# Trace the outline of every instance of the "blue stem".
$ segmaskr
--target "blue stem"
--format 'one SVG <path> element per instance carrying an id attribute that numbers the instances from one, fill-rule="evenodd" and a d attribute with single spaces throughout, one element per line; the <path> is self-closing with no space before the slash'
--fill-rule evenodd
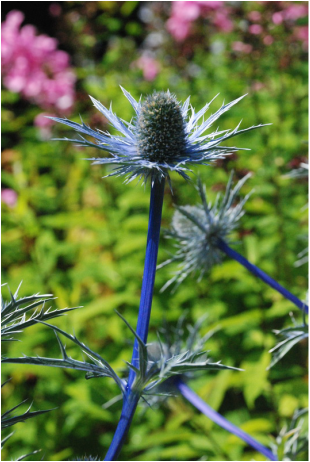
<path id="1" fill-rule="evenodd" d="M 137 326 L 136 332 L 145 344 L 147 340 L 151 310 L 156 269 L 162 211 L 165 181 L 163 178 L 160 182 L 156 180 L 152 183 L 151 190 L 150 206 L 147 241 L 146 252 L 139 310 Z M 130 369 L 127 387 L 120 419 L 110 447 L 105 457 L 105 461 L 112 461 L 116 460 L 120 452 L 131 424 L 140 396 L 139 392 L 132 389 L 135 377 L 134 369 Z M 135 339 L 131 364 L 139 370 L 139 362 L 138 343 Z"/>
<path id="2" fill-rule="evenodd" d="M 123 406 L 120 419 L 117 426 L 112 442 L 108 450 L 104 460 L 107 461 L 112 461 L 117 460 L 119 454 L 124 443 L 129 429 L 137 406 L 139 399 L 139 395 L 131 393 L 127 393 L 124 397 Z"/>
<path id="3" fill-rule="evenodd" d="M 165 179 L 159 182 L 155 181 L 152 185 L 151 191 L 149 220 L 146 253 L 143 277 L 137 326 L 136 332 L 145 344 L 147 341 L 150 317 L 157 261 L 161 221 L 162 211 L 164 193 Z M 139 369 L 138 341 L 135 338 L 132 360 L 132 365 Z M 128 388 L 132 388 L 131 387 L 135 377 L 135 372 L 131 369 L 129 373 Z"/>
<path id="4" fill-rule="evenodd" d="M 227 245 L 226 242 L 221 239 L 218 239 L 217 244 L 218 248 L 229 256 L 237 261 L 250 271 L 253 274 L 269 285 L 271 287 L 276 290 L 293 303 L 301 310 L 308 314 L 308 306 L 303 302 L 286 289 L 273 279 L 260 269 L 251 263 L 244 257 Z"/>
<path id="5" fill-rule="evenodd" d="M 184 398 L 186 399 L 194 406 L 214 422 L 226 430 L 233 434 L 237 436 L 269 459 L 273 461 L 278 461 L 277 457 L 268 449 L 262 445 L 245 432 L 240 429 L 234 425 L 226 419 L 220 414 L 214 410 L 207 404 L 195 393 L 178 377 L 175 381 L 176 386 Z"/>

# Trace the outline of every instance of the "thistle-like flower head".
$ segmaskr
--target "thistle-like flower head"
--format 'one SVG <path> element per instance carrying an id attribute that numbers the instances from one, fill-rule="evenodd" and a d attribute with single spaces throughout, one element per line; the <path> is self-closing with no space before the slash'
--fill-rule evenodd
<path id="1" fill-rule="evenodd" d="M 184 330 L 183 329 L 184 318 L 180 319 L 175 330 L 165 329 L 161 332 L 166 340 L 164 344 L 158 336 L 158 342 L 151 344 L 144 343 L 127 321 L 118 313 L 117 313 L 126 324 L 138 341 L 139 361 L 138 368 L 127 362 L 128 367 L 135 371 L 136 375 L 132 388 L 133 392 L 139 394 L 140 396 L 145 395 L 149 396 L 154 394 L 160 393 L 158 386 L 172 377 L 185 374 L 192 374 L 200 371 L 229 369 L 240 370 L 238 368 L 223 365 L 220 361 L 213 363 L 208 356 L 207 352 L 203 351 L 203 346 L 207 340 L 214 332 L 210 332 L 202 338 L 198 335 L 202 320 L 199 320 L 193 327 L 189 326 L 188 329 L 189 334 L 185 345 L 183 339 Z"/>
<path id="2" fill-rule="evenodd" d="M 213 363 L 209 356 L 209 351 L 205 351 L 204 347 L 209 338 L 214 334 L 215 330 L 210 331 L 202 337 L 199 332 L 201 327 L 205 320 L 206 316 L 201 317 L 194 325 L 185 325 L 185 317 L 182 316 L 175 327 L 168 325 L 163 326 L 158 335 L 158 342 L 154 342 L 147 345 L 147 368 L 148 374 L 151 379 L 144 390 L 144 396 L 148 404 L 155 404 L 168 396 L 177 394 L 177 390 L 175 386 L 174 380 L 177 376 L 185 379 L 194 377 L 196 373 L 209 370 L 221 370 L 226 369 L 241 370 L 237 368 L 223 365 L 220 361 Z"/>
<path id="3" fill-rule="evenodd" d="M 80 124 L 66 119 L 51 117 L 52 120 L 62 123 L 74 129 L 79 133 L 94 138 L 96 142 L 91 142 L 80 135 L 80 139 L 65 139 L 76 143 L 80 146 L 90 146 L 110 153 L 112 157 L 106 158 L 90 158 L 94 164 L 115 164 L 115 170 L 108 176 L 117 175 L 126 175 L 128 181 L 138 178 L 142 178 L 144 183 L 149 177 L 154 181 L 166 178 L 170 181 L 169 173 L 174 170 L 184 178 L 188 179 L 189 166 L 196 164 L 207 164 L 243 148 L 220 146 L 220 143 L 239 134 L 263 126 L 259 125 L 238 131 L 240 123 L 235 129 L 220 131 L 216 130 L 208 134 L 204 134 L 222 114 L 243 98 L 243 96 L 225 105 L 207 119 L 199 124 L 199 120 L 203 117 L 209 107 L 208 102 L 197 114 L 190 104 L 190 97 L 182 104 L 169 92 L 155 92 L 147 97 L 144 102 L 136 101 L 126 90 L 122 89 L 124 94 L 134 108 L 136 115 L 131 122 L 123 121 L 114 114 L 111 107 L 107 109 L 98 101 L 91 97 L 94 106 L 108 119 L 111 124 L 121 135 L 113 135 L 107 132 L 92 129 L 83 122 Z"/>
<path id="4" fill-rule="evenodd" d="M 168 281 L 162 289 L 162 291 L 171 284 L 175 282 L 179 285 L 190 273 L 200 271 L 200 278 L 215 265 L 222 261 L 222 253 L 217 245 L 218 239 L 227 239 L 227 237 L 237 226 L 238 222 L 245 212 L 243 207 L 249 196 L 249 194 L 245 196 L 243 200 L 236 205 L 234 202 L 241 188 L 250 175 L 249 173 L 239 181 L 233 189 L 232 185 L 233 173 L 232 173 L 228 182 L 224 197 L 218 195 L 214 204 L 207 203 L 205 187 L 198 181 L 198 190 L 203 203 L 193 206 L 187 205 L 182 207 L 178 207 L 173 217 L 171 230 L 167 232 L 167 237 L 171 237 L 177 241 L 177 250 L 174 256 L 162 264 L 157 267 L 160 268 L 171 262 L 176 261 L 180 263 L 180 268 L 172 279 Z"/>

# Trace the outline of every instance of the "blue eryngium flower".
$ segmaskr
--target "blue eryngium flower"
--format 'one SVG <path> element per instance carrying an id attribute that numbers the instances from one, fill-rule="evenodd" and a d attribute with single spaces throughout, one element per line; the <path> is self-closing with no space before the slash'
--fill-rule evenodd
<path id="1" fill-rule="evenodd" d="M 243 207 L 248 198 L 249 194 L 236 205 L 234 203 L 241 187 L 250 175 L 249 174 L 239 181 L 233 189 L 232 184 L 233 172 L 228 182 L 224 197 L 218 195 L 214 204 L 208 203 L 205 189 L 200 180 L 198 182 L 198 189 L 202 203 L 195 206 L 188 206 L 178 207 L 173 218 L 171 230 L 166 234 L 177 241 L 177 251 L 170 259 L 158 266 L 160 268 L 171 262 L 180 262 L 179 269 L 172 278 L 164 286 L 161 291 L 176 281 L 178 286 L 190 273 L 200 271 L 200 278 L 216 264 L 221 262 L 224 254 L 236 260 L 249 271 L 296 305 L 301 310 L 308 314 L 307 305 L 259 268 L 251 263 L 227 244 L 230 232 L 234 230 L 244 213 Z"/>
<path id="2" fill-rule="evenodd" d="M 134 108 L 136 115 L 130 122 L 123 121 L 113 113 L 112 108 L 107 109 L 98 101 L 90 97 L 95 107 L 108 119 L 111 124 L 121 135 L 114 136 L 107 132 L 92 129 L 83 122 L 81 124 L 57 117 L 49 117 L 53 120 L 69 126 L 79 133 L 94 138 L 96 143 L 89 141 L 82 136 L 78 139 L 64 139 L 76 143 L 80 146 L 90 146 L 110 153 L 113 157 L 107 158 L 90 158 L 94 164 L 112 164 L 116 166 L 113 173 L 107 176 L 120 175 L 126 175 L 128 182 L 140 177 L 145 182 L 150 176 L 153 181 L 169 177 L 169 172 L 175 171 L 185 179 L 189 178 L 186 172 L 191 171 L 188 165 L 197 164 L 207 164 L 243 148 L 219 146 L 221 142 L 247 131 L 263 126 L 263 125 L 254 126 L 239 131 L 240 122 L 235 129 L 220 131 L 216 130 L 209 134 L 204 134 L 222 114 L 229 110 L 232 106 L 242 99 L 245 95 L 225 105 L 223 104 L 220 109 L 199 125 L 199 120 L 203 117 L 213 100 L 196 113 L 190 103 L 190 97 L 182 104 L 169 92 L 155 92 L 151 95 L 147 96 L 144 102 L 136 101 L 126 90 L 122 88 L 124 94 Z"/>
<path id="3" fill-rule="evenodd" d="M 233 187 L 233 171 L 229 179 L 224 197 L 218 194 L 214 203 L 208 203 L 206 193 L 205 186 L 198 180 L 197 188 L 201 198 L 202 203 L 194 206 L 189 205 L 178 207 L 174 214 L 170 231 L 166 232 L 167 236 L 176 240 L 176 245 L 177 251 L 170 259 L 158 266 L 160 268 L 171 262 L 179 262 L 179 269 L 176 273 L 173 278 L 169 280 L 161 290 L 162 291 L 174 282 L 178 285 L 190 274 L 198 271 L 200 275 L 199 279 L 215 265 L 221 263 L 223 258 L 223 253 L 218 246 L 218 239 L 222 239 L 227 240 L 230 234 L 238 225 L 240 219 L 245 213 L 243 208 L 245 203 L 248 199 L 250 194 L 247 194 L 240 202 L 235 203 L 241 188 L 251 175 L 250 173 L 245 176 Z"/>

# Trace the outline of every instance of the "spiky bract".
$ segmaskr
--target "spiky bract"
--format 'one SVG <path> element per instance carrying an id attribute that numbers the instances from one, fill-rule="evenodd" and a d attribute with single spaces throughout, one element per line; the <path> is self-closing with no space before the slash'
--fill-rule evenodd
<path id="1" fill-rule="evenodd" d="M 90 146 L 110 153 L 113 158 L 88 158 L 95 164 L 114 164 L 116 169 L 107 176 L 120 175 L 125 175 L 128 182 L 138 177 L 144 182 L 150 177 L 152 182 L 167 178 L 170 183 L 169 172 L 174 171 L 189 180 L 187 173 L 191 171 L 188 166 L 198 164 L 207 164 L 243 148 L 219 146 L 222 142 L 239 134 L 262 126 L 254 126 L 238 131 L 240 123 L 234 130 L 215 131 L 204 136 L 205 131 L 210 128 L 219 117 L 245 96 L 243 96 L 223 106 L 199 125 L 199 121 L 205 114 L 213 100 L 196 113 L 190 103 L 190 97 L 182 104 L 169 92 L 155 92 L 146 98 L 144 103 L 135 100 L 126 90 L 122 88 L 124 94 L 134 108 L 136 115 L 134 119 L 130 122 L 123 121 L 114 114 L 111 107 L 107 109 L 98 101 L 91 97 L 94 106 L 108 119 L 111 124 L 122 136 L 117 136 L 98 130 L 93 130 L 82 121 L 81 124 L 57 117 L 49 117 L 53 120 L 65 124 L 81 134 L 94 138 L 96 143 L 89 141 L 82 136 L 78 139 L 64 139 L 76 143 L 80 146 Z"/>
<path id="2" fill-rule="evenodd" d="M 240 218 L 244 215 L 243 207 L 249 196 L 247 194 L 244 199 L 237 204 L 234 203 L 239 191 L 244 183 L 249 178 L 250 174 L 244 177 L 232 188 L 233 172 L 229 180 L 224 197 L 218 195 L 214 204 L 208 204 L 207 201 L 205 187 L 198 181 L 198 190 L 203 203 L 193 206 L 187 205 L 182 207 L 178 207 L 173 217 L 171 229 L 167 234 L 167 237 L 171 237 L 177 240 L 177 250 L 175 255 L 170 259 L 157 267 L 160 268 L 171 262 L 176 261 L 180 263 L 180 268 L 176 273 L 174 277 L 168 281 L 162 289 L 162 291 L 171 284 L 175 282 L 179 285 L 189 274 L 197 271 L 200 272 L 200 278 L 216 264 L 221 263 L 223 254 L 217 245 L 219 239 L 225 239 L 236 227 Z"/>

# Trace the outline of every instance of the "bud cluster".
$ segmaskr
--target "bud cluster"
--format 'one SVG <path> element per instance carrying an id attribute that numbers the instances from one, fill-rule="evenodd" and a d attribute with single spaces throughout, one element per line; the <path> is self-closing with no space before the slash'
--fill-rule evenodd
<path id="1" fill-rule="evenodd" d="M 137 142 L 138 152 L 141 157 L 152 162 L 165 163 L 180 157 L 184 154 L 186 147 L 186 138 L 183 115 L 180 106 L 175 97 L 168 92 L 156 92 L 147 97 L 144 103 L 141 107 L 137 122 Z"/>

